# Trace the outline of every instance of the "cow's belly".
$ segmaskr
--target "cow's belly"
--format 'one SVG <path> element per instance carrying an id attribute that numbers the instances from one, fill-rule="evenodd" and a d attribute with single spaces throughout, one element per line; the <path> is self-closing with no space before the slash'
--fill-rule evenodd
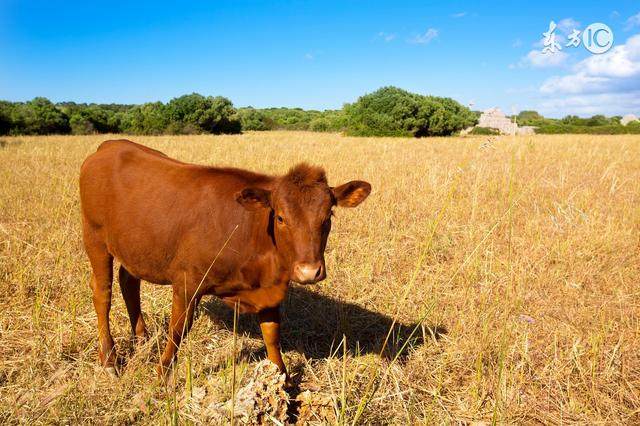
<path id="1" fill-rule="evenodd" d="M 145 266 L 141 266 L 136 264 L 129 264 L 116 257 L 116 258 L 125 268 L 131 275 L 137 278 L 154 284 L 167 285 L 171 285 L 172 281 L 163 273 L 164 271 L 159 269 L 155 270 L 152 270 Z"/>
<path id="2" fill-rule="evenodd" d="M 272 308 L 276 307 L 281 303 L 285 296 L 288 288 L 287 282 L 266 287 L 260 287 L 250 290 L 243 290 L 233 294 L 228 294 L 220 295 L 221 299 L 229 306 L 233 308 L 237 306 L 240 313 L 256 313 L 268 308 Z"/>
<path id="3" fill-rule="evenodd" d="M 127 234 L 121 234 L 116 238 L 109 238 L 107 244 L 108 251 L 117 261 L 121 263 L 130 274 L 138 278 L 152 283 L 161 284 L 171 284 L 171 278 L 169 275 L 169 266 L 171 259 L 170 255 L 160 247 L 143 243 L 140 239 L 131 233 Z"/>

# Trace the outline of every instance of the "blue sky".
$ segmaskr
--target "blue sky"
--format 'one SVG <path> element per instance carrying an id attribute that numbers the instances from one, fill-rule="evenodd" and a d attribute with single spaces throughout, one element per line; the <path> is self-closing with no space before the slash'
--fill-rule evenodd
<path id="1" fill-rule="evenodd" d="M 418 93 L 448 96 L 479 110 L 498 105 L 505 110 L 537 109 L 552 117 L 573 113 L 578 115 L 640 113 L 640 5 L 639 1 L 473 2 L 468 1 L 346 2 L 276 2 L 258 1 L 178 2 L 26 1 L 2 0 L 0 7 L 0 98 L 18 101 L 44 95 L 54 101 L 139 103 L 162 100 L 192 92 L 229 97 L 236 106 L 295 106 L 318 109 L 336 108 L 384 85 L 394 85 Z M 614 31 L 614 47 L 604 55 L 592 55 L 582 47 L 564 48 L 559 56 L 540 56 L 542 34 L 553 20 L 559 24 L 559 38 L 573 27 L 580 30 L 594 22 L 605 22 Z"/>

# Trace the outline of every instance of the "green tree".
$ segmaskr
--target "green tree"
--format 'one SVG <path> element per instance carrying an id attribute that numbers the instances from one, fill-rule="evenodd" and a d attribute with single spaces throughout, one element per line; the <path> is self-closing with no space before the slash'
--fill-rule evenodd
<path id="1" fill-rule="evenodd" d="M 536 111 L 530 110 L 525 110 L 520 112 L 517 116 L 517 123 L 520 125 L 534 125 L 545 119 L 544 117 Z"/>
<path id="2" fill-rule="evenodd" d="M 321 117 L 323 116 L 316 118 L 310 122 L 309 126 L 309 130 L 317 132 L 327 132 L 332 130 L 332 124 L 328 118 L 326 117 Z"/>
<path id="3" fill-rule="evenodd" d="M 65 134 L 70 132 L 69 120 L 67 116 L 52 103 L 48 99 L 41 97 L 37 97 L 27 103 L 16 103 L 11 116 L 12 126 L 11 133 L 18 134 L 42 135 L 51 134 Z"/>
<path id="4" fill-rule="evenodd" d="M 345 105 L 344 111 L 346 118 L 347 134 L 362 136 L 435 136 L 448 135 L 475 124 L 477 118 L 470 110 L 452 99 L 415 94 L 395 87 L 384 87 L 374 92 L 360 97 L 355 103 Z"/>
<path id="5" fill-rule="evenodd" d="M 229 99 L 219 96 L 215 97 L 209 97 L 211 104 L 210 108 L 205 113 L 201 126 L 205 130 L 215 134 L 228 134 L 239 133 L 241 130 L 240 122 L 232 103 Z"/>
<path id="6" fill-rule="evenodd" d="M 221 96 L 213 97 L 205 97 L 199 94 L 194 93 L 172 99 L 167 105 L 167 117 L 171 124 L 172 131 L 178 133 L 195 133 L 199 132 L 216 133 L 238 133 L 241 128 L 240 122 L 236 114 L 236 110 L 230 100 Z"/>
<path id="7" fill-rule="evenodd" d="M 72 134 L 80 135 L 94 133 L 95 129 L 92 122 L 86 118 L 83 114 L 79 112 L 74 112 L 71 116 L 69 120 L 70 125 Z"/>
<path id="8" fill-rule="evenodd" d="M 610 124 L 610 121 L 603 115 L 595 115 L 588 119 L 587 119 L 585 124 L 588 126 L 601 126 Z"/>
<path id="9" fill-rule="evenodd" d="M 575 115 L 568 115 L 563 118 L 560 121 L 561 124 L 567 125 L 582 126 L 586 124 L 584 119 L 581 118 Z"/>
<path id="10" fill-rule="evenodd" d="M 119 121 L 116 118 L 116 112 L 103 105 L 91 104 L 92 105 L 80 104 L 72 104 L 68 103 L 61 106 L 62 110 L 69 116 L 69 122 L 72 134 L 107 133 L 116 133 L 120 131 Z"/>
<path id="11" fill-rule="evenodd" d="M 260 110 L 257 110 L 251 107 L 243 108 L 238 110 L 238 116 L 241 124 L 242 130 L 252 131 L 257 131 L 272 130 L 273 120 L 270 120 L 264 112 Z"/>
<path id="12" fill-rule="evenodd" d="M 12 123 L 11 118 L 13 106 L 10 102 L 4 101 L 0 101 L 0 135 L 6 135 L 10 133 L 11 129 L 11 125 Z"/>
<path id="13" fill-rule="evenodd" d="M 169 122 L 168 116 L 166 112 L 166 106 L 160 102 L 155 102 L 136 106 L 129 110 L 125 115 L 122 122 L 122 129 L 125 133 L 138 134 L 147 134 L 152 135 L 163 134 L 168 126 Z"/>

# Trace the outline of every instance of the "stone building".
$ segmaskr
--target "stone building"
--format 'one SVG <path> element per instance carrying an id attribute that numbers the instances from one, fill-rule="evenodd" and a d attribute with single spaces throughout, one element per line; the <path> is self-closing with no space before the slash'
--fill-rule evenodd
<path id="1" fill-rule="evenodd" d="M 503 113 L 498 107 L 488 109 L 481 114 L 477 127 L 484 127 L 497 129 L 503 134 L 513 135 L 514 134 L 535 134 L 535 128 L 531 126 L 524 126 L 520 127 Z"/>
<path id="2" fill-rule="evenodd" d="M 481 115 L 478 122 L 477 126 L 482 127 L 493 128 L 498 130 L 504 134 L 516 134 L 517 124 L 514 123 L 508 118 L 505 115 L 498 107 L 485 110 Z"/>

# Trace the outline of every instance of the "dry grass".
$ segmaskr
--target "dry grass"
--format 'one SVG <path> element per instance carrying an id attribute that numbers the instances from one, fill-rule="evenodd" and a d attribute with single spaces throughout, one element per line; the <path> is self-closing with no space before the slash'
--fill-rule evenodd
<path id="1" fill-rule="evenodd" d="M 334 421 L 380 424 L 497 422 L 502 423 L 640 423 L 640 330 L 639 325 L 640 136 L 540 136 L 530 137 L 429 139 L 349 138 L 329 134 L 270 132 L 230 136 L 140 137 L 132 138 L 184 161 L 232 165 L 279 174 L 301 159 L 325 166 L 332 184 L 360 177 L 372 183 L 375 192 L 359 209 L 338 211 L 326 256 L 329 278 L 320 285 L 293 289 L 285 307 L 285 360 L 307 389 L 330 398 Z M 89 266 L 81 247 L 77 180 L 80 163 L 105 136 L 7 138 L 0 154 L 0 420 L 12 423 L 160 423 L 201 421 L 189 406 L 181 403 L 184 394 L 205 388 L 209 398 L 225 400 L 231 395 L 233 345 L 232 314 L 213 300 L 200 307 L 193 332 L 181 350 L 174 390 L 166 392 L 156 378 L 154 366 L 164 340 L 170 309 L 170 291 L 165 287 L 143 285 L 143 307 L 153 338 L 134 352 L 124 305 L 115 285 L 112 323 L 114 338 L 127 364 L 120 379 L 110 379 L 96 367 L 96 324 L 88 284 Z M 264 356 L 254 318 L 241 316 L 237 377 L 246 376 L 255 362 Z M 426 319 L 418 331 L 424 341 L 409 344 L 403 356 L 393 359 L 403 342 L 397 338 L 422 318 Z M 395 314 L 403 325 L 382 357 L 377 355 Z M 438 326 L 447 329 L 441 336 L 434 332 Z"/>

